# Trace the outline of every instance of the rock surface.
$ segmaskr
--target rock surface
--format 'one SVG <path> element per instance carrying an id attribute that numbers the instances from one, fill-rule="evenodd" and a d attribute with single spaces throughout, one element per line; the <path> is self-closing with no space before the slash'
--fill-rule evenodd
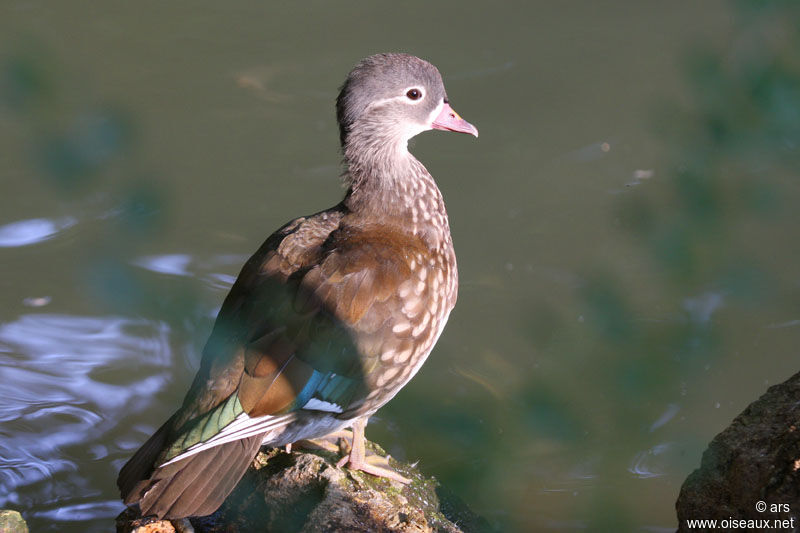
<path id="1" fill-rule="evenodd" d="M 413 481 L 407 485 L 336 467 L 337 455 L 323 451 L 287 453 L 274 448 L 266 453 L 260 453 L 245 476 L 220 509 L 211 516 L 190 519 L 196 533 L 232 533 L 256 531 L 271 532 L 326 532 L 349 531 L 392 532 L 437 532 L 456 533 L 488 530 L 488 524 L 473 513 L 455 497 L 448 494 L 435 479 L 426 477 L 412 466 L 392 461 L 392 468 Z M 137 520 L 134 510 L 128 509 L 117 518 L 117 531 L 121 533 L 169 533 L 182 530 L 182 525 L 163 521 Z M 376 445 L 368 443 L 377 454 L 385 455 Z"/>
<path id="2" fill-rule="evenodd" d="M 28 533 L 29 530 L 25 521 L 19 512 L 11 510 L 0 510 L 0 533 Z"/>
<path id="3" fill-rule="evenodd" d="M 779 529 L 776 520 L 787 521 L 780 524 L 782 530 L 799 530 L 800 526 L 800 371 L 784 383 L 769 388 L 763 396 L 751 404 L 721 433 L 715 437 L 703 455 L 701 466 L 690 475 L 683 484 L 676 506 L 680 531 L 689 531 L 687 520 L 701 519 L 734 520 L 771 520 L 769 528 Z M 761 524 L 753 523 L 756 528 Z"/>

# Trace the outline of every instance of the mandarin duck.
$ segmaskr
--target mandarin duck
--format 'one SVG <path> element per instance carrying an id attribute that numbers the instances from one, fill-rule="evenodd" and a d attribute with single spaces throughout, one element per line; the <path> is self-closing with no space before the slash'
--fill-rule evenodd
<path id="1" fill-rule="evenodd" d="M 393 53 L 367 56 L 349 73 L 336 102 L 347 190 L 343 201 L 328 210 L 292 220 L 272 234 L 244 266 L 220 310 L 202 357 L 201 365 L 180 409 L 122 467 L 117 483 L 125 504 L 138 504 L 142 515 L 173 519 L 212 514 L 240 480 L 262 445 L 277 447 L 353 427 L 353 445 L 339 465 L 406 482 L 394 471 L 368 463 L 364 456 L 364 428 L 367 418 L 398 393 L 423 365 L 443 329 L 456 300 L 458 282 L 455 256 L 443 197 L 430 173 L 407 149 L 408 140 L 426 130 L 435 129 L 479 135 L 477 130 L 450 107 L 439 70 L 430 63 L 410 55 Z"/>

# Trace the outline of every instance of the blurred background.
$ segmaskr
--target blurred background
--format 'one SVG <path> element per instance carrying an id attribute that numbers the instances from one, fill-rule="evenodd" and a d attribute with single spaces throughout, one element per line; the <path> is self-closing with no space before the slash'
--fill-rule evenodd
<path id="1" fill-rule="evenodd" d="M 114 482 L 123 461 L 180 405 L 216 312 L 244 261 L 272 231 L 291 218 L 326 208 L 340 200 L 338 134 L 332 104 L 345 75 L 360 58 L 381 51 L 406 51 L 430 60 L 442 71 L 453 108 L 480 129 L 480 139 L 438 132 L 419 135 L 410 148 L 435 176 L 447 202 L 461 277 L 459 302 L 439 343 L 421 373 L 373 419 L 366 434 L 399 458 L 416 461 L 499 531 L 561 530 L 668 531 L 678 526 L 673 505 L 683 479 L 698 465 L 705 445 L 754 399 L 798 370 L 800 335 L 800 186 L 800 11 L 796 2 L 775 0 L 639 2 L 628 0 L 487 3 L 474 1 L 335 3 L 110 2 L 5 0 L 0 6 L 0 506 L 22 511 L 33 531 L 108 531 L 122 507 Z"/>

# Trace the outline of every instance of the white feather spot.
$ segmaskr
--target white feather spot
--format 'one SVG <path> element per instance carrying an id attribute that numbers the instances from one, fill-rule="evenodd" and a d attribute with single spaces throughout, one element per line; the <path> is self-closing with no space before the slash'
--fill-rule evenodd
<path id="1" fill-rule="evenodd" d="M 418 296 L 423 292 L 425 288 L 425 284 L 423 281 L 419 281 L 416 285 L 414 289 L 414 293 Z"/>
<path id="2" fill-rule="evenodd" d="M 409 280 L 405 280 L 398 288 L 398 294 L 401 298 L 405 298 L 410 295 L 413 289 L 413 281 Z"/>
<path id="3" fill-rule="evenodd" d="M 408 322 L 402 322 L 394 325 L 392 329 L 393 333 L 398 334 L 404 333 L 410 329 L 411 329 L 411 324 Z"/>
<path id="4" fill-rule="evenodd" d="M 398 353 L 395 359 L 396 364 L 397 363 L 405 363 L 409 358 L 413 352 L 413 347 L 410 347 Z"/>
<path id="5" fill-rule="evenodd" d="M 408 317 L 412 317 L 416 316 L 419 312 L 421 307 L 421 299 L 418 297 L 410 297 L 404 301 L 403 311 Z"/>
<path id="6" fill-rule="evenodd" d="M 383 387 L 387 382 L 393 378 L 400 372 L 401 368 L 397 366 L 388 368 L 378 379 L 377 382 L 377 387 Z"/>
<path id="7" fill-rule="evenodd" d="M 412 334 L 415 338 L 426 329 L 430 321 L 431 315 L 430 313 L 426 312 L 423 316 L 422 322 L 416 327 L 412 330 Z"/>
<path id="8" fill-rule="evenodd" d="M 344 412 L 343 411 L 342 407 L 336 404 L 317 399 L 318 398 L 311 398 L 306 404 L 302 406 L 302 409 L 311 410 L 330 412 L 340 413 Z"/>

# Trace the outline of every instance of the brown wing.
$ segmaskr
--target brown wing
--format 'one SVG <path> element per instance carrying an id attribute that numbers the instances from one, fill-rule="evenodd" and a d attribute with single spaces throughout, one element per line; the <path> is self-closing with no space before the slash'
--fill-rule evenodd
<path id="1" fill-rule="evenodd" d="M 297 282 L 293 279 L 318 262 L 322 254 L 322 245 L 339 224 L 344 214 L 343 210 L 338 206 L 327 211 L 292 221 L 274 233 L 245 264 L 220 310 L 211 335 L 204 349 L 201 366 L 174 422 L 177 433 L 185 423 L 212 410 L 232 394 L 239 387 L 247 358 L 250 363 L 249 368 L 262 378 L 267 370 L 263 364 L 256 369 L 254 353 L 270 353 L 277 366 L 288 350 L 293 350 L 286 337 L 287 320 L 293 318 L 296 323 L 300 317 L 293 317 L 289 310 Z"/>
<path id="2" fill-rule="evenodd" d="M 418 366 L 418 359 L 427 353 L 435 337 L 434 315 L 448 312 L 453 302 L 437 298 L 436 284 L 451 274 L 441 257 L 432 256 L 418 238 L 380 228 L 352 231 L 330 216 L 325 220 L 298 220 L 279 231 L 248 261 L 224 304 L 204 353 L 201 367 L 182 408 L 124 467 L 117 482 L 126 502 L 138 501 L 161 516 L 182 516 L 219 503 L 229 490 L 226 485 L 196 504 L 190 486 L 219 455 L 242 471 L 251 457 L 250 450 L 261 442 L 262 424 L 285 423 L 289 417 L 257 417 L 301 408 L 310 397 L 341 406 L 339 416 L 348 420 L 369 412 L 391 397 Z M 245 445 L 222 437 L 243 427 L 230 422 L 242 409 L 251 416 L 243 420 L 247 433 L 240 436 Z M 303 239 L 311 246 L 292 246 L 292 239 Z M 168 491 L 148 504 L 143 497 Z"/>
<path id="3" fill-rule="evenodd" d="M 299 348 L 298 357 L 316 368 L 325 368 L 333 364 L 331 358 L 341 364 L 356 364 L 357 368 L 341 369 L 363 381 L 362 395 L 355 397 L 340 416 L 350 419 L 372 410 L 392 396 L 413 373 L 429 351 L 438 333 L 438 321 L 448 313 L 454 302 L 441 297 L 436 286 L 451 274 L 444 259 L 432 251 L 420 237 L 395 230 L 390 226 L 373 226 L 354 229 L 345 227 L 334 233 L 326 244 L 327 252 L 319 266 L 308 271 L 303 277 L 298 294 L 300 298 L 313 295 L 312 300 L 328 323 L 334 324 L 337 331 L 346 331 L 351 348 L 358 354 L 355 360 L 325 348 L 326 335 L 310 339 Z"/>
<path id="4" fill-rule="evenodd" d="M 421 241 L 405 234 L 374 228 L 355 231 L 345 226 L 333 233 L 325 243 L 318 263 L 292 276 L 284 286 L 288 290 L 275 307 L 275 290 L 259 287 L 267 292 L 251 299 L 262 312 L 271 301 L 270 313 L 251 315 L 256 317 L 249 329 L 254 333 L 244 352 L 244 370 L 239 390 L 239 397 L 246 412 L 254 417 L 302 407 L 308 399 L 314 397 L 340 407 L 346 417 L 354 416 L 350 405 L 362 406 L 368 394 L 380 379 L 382 368 L 387 365 L 379 357 L 387 351 L 401 352 L 414 346 L 413 328 L 396 328 L 410 320 L 399 288 L 413 279 L 415 288 L 417 279 L 408 258 L 414 258 L 423 250 Z M 331 385 L 315 385 L 313 379 L 322 375 L 348 378 Z M 425 306 L 426 293 L 415 297 L 418 309 Z"/>
<path id="5" fill-rule="evenodd" d="M 358 410 L 367 411 L 371 401 L 396 382 L 406 380 L 415 369 L 415 359 L 428 352 L 434 336 L 435 317 L 442 314 L 447 302 L 438 300 L 430 282 L 444 266 L 442 260 L 433 256 L 420 238 L 382 226 L 350 228 L 344 219 L 329 217 L 322 223 L 312 218 L 290 224 L 279 237 L 267 242 L 246 265 L 224 304 L 204 354 L 203 365 L 185 403 L 183 422 L 214 408 L 237 390 L 243 408 L 251 417 L 284 412 L 302 407 L 311 395 L 340 406 L 345 411 L 341 416 L 352 417 Z M 349 378 L 326 386 L 324 397 L 312 386 L 319 375 Z"/>

